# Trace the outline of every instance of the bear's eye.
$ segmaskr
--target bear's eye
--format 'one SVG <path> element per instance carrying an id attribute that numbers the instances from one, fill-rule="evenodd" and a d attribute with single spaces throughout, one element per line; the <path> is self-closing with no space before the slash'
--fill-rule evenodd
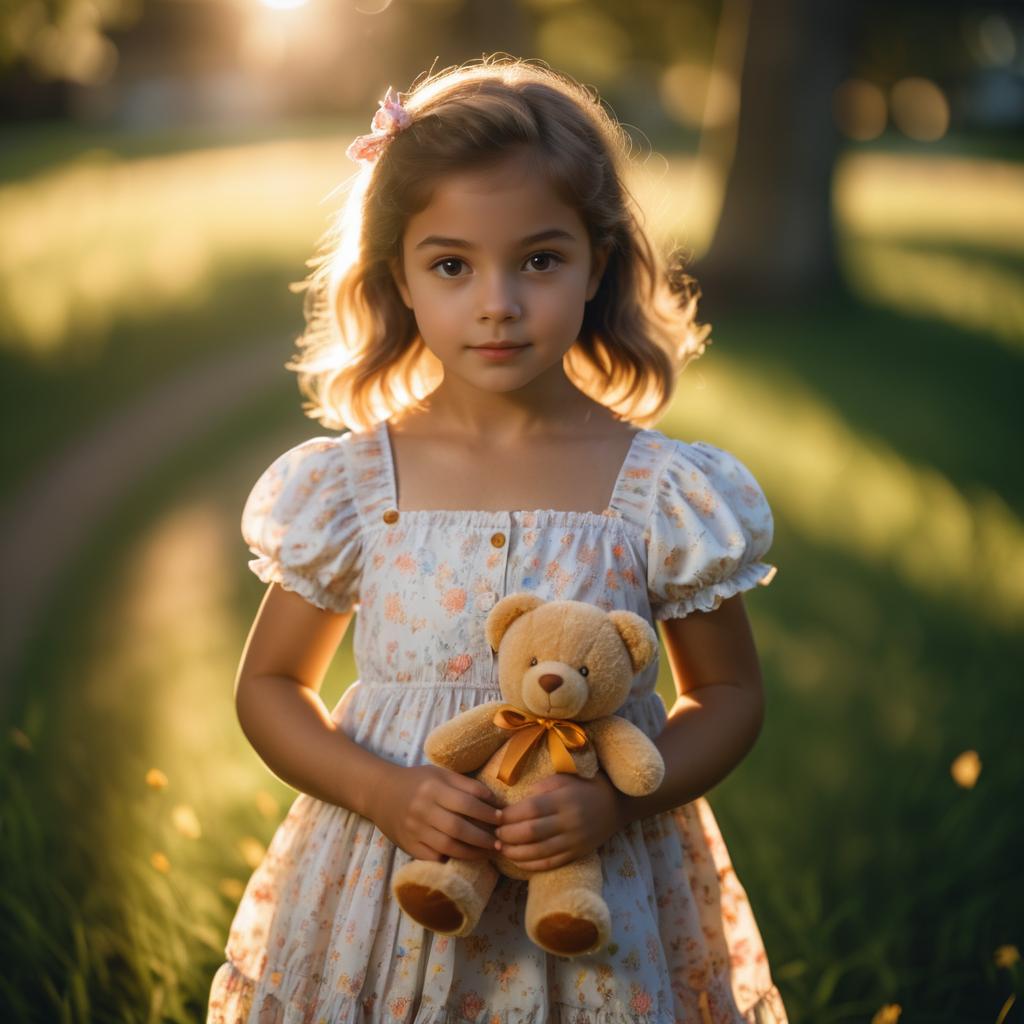
<path id="1" fill-rule="evenodd" d="M 579 670 L 581 675 L 585 676 L 589 676 L 589 670 L 586 666 L 582 666 Z"/>
<path id="2" fill-rule="evenodd" d="M 536 657 L 532 657 L 530 661 L 530 666 L 535 666 L 538 664 L 538 660 Z"/>

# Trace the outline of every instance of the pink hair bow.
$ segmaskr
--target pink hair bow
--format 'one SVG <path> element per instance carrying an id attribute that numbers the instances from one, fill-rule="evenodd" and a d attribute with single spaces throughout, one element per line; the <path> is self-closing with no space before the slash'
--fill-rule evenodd
<path id="1" fill-rule="evenodd" d="M 398 93 L 389 86 L 384 99 L 379 101 L 379 108 L 375 113 L 371 123 L 371 133 L 357 136 L 346 150 L 346 155 L 354 161 L 374 162 L 391 138 L 411 124 L 411 116 L 401 103 Z"/>

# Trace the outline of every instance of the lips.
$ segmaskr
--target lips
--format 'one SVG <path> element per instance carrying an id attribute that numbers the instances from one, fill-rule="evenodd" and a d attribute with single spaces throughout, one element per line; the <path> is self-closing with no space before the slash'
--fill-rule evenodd
<path id="1" fill-rule="evenodd" d="M 499 350 L 526 347 L 528 343 L 518 343 L 507 341 L 496 341 L 498 342 L 486 343 L 481 345 L 471 346 L 478 349 L 493 350 Z"/>

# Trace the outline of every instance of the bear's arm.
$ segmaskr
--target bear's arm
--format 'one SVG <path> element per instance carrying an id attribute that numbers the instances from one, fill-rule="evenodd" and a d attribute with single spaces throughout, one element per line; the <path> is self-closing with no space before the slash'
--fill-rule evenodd
<path id="1" fill-rule="evenodd" d="M 460 773 L 478 770 L 510 736 L 510 732 L 501 729 L 493 723 L 493 718 L 498 709 L 504 705 L 505 701 L 492 701 L 467 710 L 433 729 L 424 742 L 424 752 L 433 763 Z"/>
<path id="2" fill-rule="evenodd" d="M 637 727 L 626 719 L 613 715 L 586 723 L 586 729 L 592 740 L 601 766 L 617 789 L 630 796 L 643 796 L 654 792 L 660 785 L 664 776 L 664 763 L 661 753 L 650 739 Z"/>

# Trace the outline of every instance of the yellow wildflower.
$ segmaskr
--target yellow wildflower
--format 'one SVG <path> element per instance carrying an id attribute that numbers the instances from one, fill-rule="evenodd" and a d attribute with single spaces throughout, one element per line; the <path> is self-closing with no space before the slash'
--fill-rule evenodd
<path id="1" fill-rule="evenodd" d="M 1015 945 L 1007 944 L 997 948 L 994 954 L 994 960 L 997 966 L 1007 968 L 1011 967 L 1020 961 L 1020 954 L 1018 949 Z"/>
<path id="2" fill-rule="evenodd" d="M 981 763 L 978 753 L 974 750 L 967 750 L 956 757 L 952 763 L 950 770 L 955 782 L 963 788 L 973 788 L 980 773 Z"/>
<path id="3" fill-rule="evenodd" d="M 903 1011 L 899 1004 L 886 1004 L 873 1016 L 871 1024 L 895 1024 Z"/>

